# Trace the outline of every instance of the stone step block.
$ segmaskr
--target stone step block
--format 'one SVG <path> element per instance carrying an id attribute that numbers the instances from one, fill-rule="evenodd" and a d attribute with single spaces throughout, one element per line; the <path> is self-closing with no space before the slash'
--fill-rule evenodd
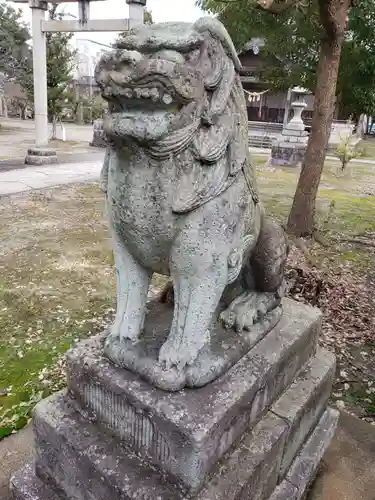
<path id="1" fill-rule="evenodd" d="M 211 480 L 207 485 L 197 496 L 197 500 L 267 500 L 277 485 L 282 458 L 288 431 L 288 427 L 284 421 L 269 411 L 262 420 L 255 426 L 253 430 L 246 434 L 237 447 L 231 452 L 226 454 L 224 458 L 218 466 Z"/>
<path id="2" fill-rule="evenodd" d="M 14 500 L 63 500 L 59 496 L 40 479 L 35 475 L 34 464 L 32 463 L 28 463 L 11 478 L 10 486 Z"/>
<path id="3" fill-rule="evenodd" d="M 287 422 L 289 427 L 285 450 L 280 472 L 280 479 L 283 479 L 294 458 L 326 409 L 331 391 L 333 381 L 335 374 L 335 357 L 329 352 L 322 349 L 318 349 L 316 356 L 306 365 L 292 384 L 273 406 L 272 411 Z"/>
<path id="4" fill-rule="evenodd" d="M 181 500 L 186 498 L 184 492 L 164 478 L 151 467 L 130 451 L 120 445 L 117 439 L 87 421 L 74 410 L 65 394 L 60 394 L 40 403 L 36 409 L 34 419 L 36 442 L 36 470 L 38 477 L 60 494 L 62 498 L 73 500 L 106 500 L 110 499 L 143 500 Z M 255 427 L 252 431 L 245 435 L 238 446 L 220 463 L 204 488 L 192 498 L 199 500 L 216 500 L 239 499 L 267 500 L 277 483 L 288 427 L 284 420 L 270 412 Z"/>
<path id="5" fill-rule="evenodd" d="M 310 436 L 293 462 L 286 476 L 286 480 L 296 487 L 299 495 L 298 500 L 303 497 L 312 481 L 315 477 L 320 463 L 327 449 L 335 434 L 339 418 L 339 412 L 329 407 L 324 413 Z"/>
<path id="6" fill-rule="evenodd" d="M 276 487 L 269 500 L 300 500 L 305 499 L 308 488 L 315 479 L 317 474 L 319 465 L 336 431 L 339 417 L 339 412 L 328 407 L 323 414 L 314 429 L 310 437 L 304 444 L 292 464 L 285 479 Z"/>
<path id="7" fill-rule="evenodd" d="M 70 500 L 152 500 L 157 499 L 182 500 L 182 494 L 170 484 L 162 479 L 158 472 L 147 466 L 132 452 L 122 447 L 120 442 L 109 434 L 101 431 L 75 411 L 65 393 L 60 393 L 41 402 L 34 411 L 35 454 L 35 468 L 37 476 L 61 496 Z"/>
<path id="8" fill-rule="evenodd" d="M 37 471 L 44 478 L 44 482 L 35 473 L 33 465 L 29 464 L 12 478 L 11 485 L 15 500 L 128 500 L 145 500 L 184 499 L 188 498 L 171 486 L 168 491 L 165 481 L 158 475 L 158 481 L 164 483 L 160 490 L 155 485 L 148 492 L 149 478 L 156 473 L 134 456 L 130 471 L 123 467 L 122 458 L 117 455 L 117 443 L 112 441 L 110 437 L 104 435 L 105 443 L 99 443 L 90 437 L 92 424 L 87 423 L 82 428 L 79 414 L 74 424 L 79 427 L 77 439 L 72 435 L 73 443 L 68 438 L 66 415 L 73 410 L 66 410 L 66 398 L 60 395 L 42 403 L 46 415 L 51 421 L 56 418 L 61 418 L 60 423 L 54 422 L 58 439 L 58 449 L 50 442 L 53 451 L 41 459 L 49 462 L 47 468 L 43 467 L 42 475 L 39 463 Z M 195 500 L 300 500 L 304 498 L 308 487 L 315 478 L 319 464 L 335 432 L 339 415 L 337 411 L 329 409 L 324 413 L 313 432 L 296 457 L 285 479 L 277 487 L 278 469 L 281 465 L 282 450 L 287 434 L 285 422 L 270 412 L 241 442 L 237 449 L 226 457 L 206 487 L 196 496 L 188 499 Z M 86 457 L 91 454 L 94 460 L 90 474 L 86 475 Z M 103 485 L 107 484 L 106 475 L 112 484 L 112 491 L 108 494 Z M 78 455 L 72 460 L 71 452 L 66 454 L 68 447 Z M 57 456 L 64 462 L 56 470 Z M 56 410 L 59 405 L 63 414 L 59 415 Z M 60 490 L 60 495 L 56 494 L 56 485 Z M 117 490 L 125 485 L 123 492 Z M 133 469 L 137 459 L 138 467 Z M 129 485 L 130 479 L 136 483 Z M 113 466 L 117 467 L 118 471 L 113 470 Z"/>
<path id="9" fill-rule="evenodd" d="M 174 393 L 168 393 L 150 386 L 140 378 L 126 370 L 117 368 L 103 356 L 104 333 L 79 344 L 68 353 L 67 364 L 69 390 L 79 409 L 85 416 L 103 425 L 138 453 L 192 492 L 198 491 L 217 462 L 241 437 L 245 431 L 253 427 L 282 393 L 292 382 L 305 363 L 315 354 L 318 335 L 321 328 L 321 314 L 318 310 L 290 300 L 285 300 L 283 317 L 279 324 L 230 370 L 216 381 L 200 389 L 184 390 Z"/>

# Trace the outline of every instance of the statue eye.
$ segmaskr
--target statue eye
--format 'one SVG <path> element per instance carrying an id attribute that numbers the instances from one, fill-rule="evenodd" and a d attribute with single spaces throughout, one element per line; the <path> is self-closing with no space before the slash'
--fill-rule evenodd
<path id="1" fill-rule="evenodd" d="M 201 51 L 200 49 L 196 49 L 186 54 L 186 60 L 189 62 L 194 63 L 199 61 L 201 53 Z"/>
<path id="2" fill-rule="evenodd" d="M 162 50 L 155 52 L 151 57 L 155 59 L 160 59 L 177 63 L 182 64 L 186 61 L 185 60 L 182 54 L 176 51 L 172 50 Z"/>

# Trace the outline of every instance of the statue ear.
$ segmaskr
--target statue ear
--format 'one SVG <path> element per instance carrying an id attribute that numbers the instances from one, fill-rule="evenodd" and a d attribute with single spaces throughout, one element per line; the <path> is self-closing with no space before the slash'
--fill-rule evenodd
<path id="1" fill-rule="evenodd" d="M 207 32 L 208 37 L 205 42 L 199 63 L 201 71 L 204 76 L 204 82 L 205 88 L 210 95 L 210 99 L 208 103 L 207 109 L 203 117 L 203 123 L 210 125 L 215 122 L 217 116 L 219 116 L 225 111 L 236 76 L 235 66 L 235 62 L 223 45 L 224 37 L 215 36 L 213 30 Z M 229 42 L 230 40 L 229 35 L 227 34 Z M 218 22 L 220 26 L 224 27 Z"/>
<path id="2" fill-rule="evenodd" d="M 209 51 L 207 45 L 204 49 L 201 57 L 200 64 L 201 69 L 204 76 L 204 84 L 207 91 L 211 91 L 217 88 L 223 76 L 224 66 L 224 60 L 222 56 L 222 51 L 219 50 L 219 45 L 213 48 L 213 53 L 209 55 Z"/>
<path id="3" fill-rule="evenodd" d="M 228 103 L 229 98 L 234 86 L 235 80 L 236 75 L 234 67 L 233 62 L 229 59 L 223 54 L 223 72 L 222 77 L 217 88 L 213 92 L 211 99 L 209 111 L 212 121 L 214 121 L 216 116 L 220 116 L 224 113 Z"/>
<path id="4" fill-rule="evenodd" d="M 237 54 L 235 47 L 232 40 L 223 24 L 218 20 L 214 18 L 210 17 L 203 17 L 196 22 L 193 26 L 193 29 L 199 33 L 203 34 L 207 33 L 213 38 L 219 41 L 223 47 L 227 55 L 233 62 L 234 66 L 237 71 L 241 71 L 240 70 L 242 66 Z"/>

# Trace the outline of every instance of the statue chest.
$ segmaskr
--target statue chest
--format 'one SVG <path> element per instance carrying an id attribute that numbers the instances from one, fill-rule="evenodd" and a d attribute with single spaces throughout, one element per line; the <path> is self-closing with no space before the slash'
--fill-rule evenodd
<path id="1" fill-rule="evenodd" d="M 139 161 L 125 161 L 115 157 L 110 162 L 108 177 L 107 205 L 112 223 L 134 255 L 148 267 L 153 267 L 154 271 L 168 273 L 168 259 L 171 246 L 177 230 L 177 217 L 172 210 L 172 200 L 175 189 L 173 165 L 162 165 L 148 161 L 147 158 L 139 158 Z"/>

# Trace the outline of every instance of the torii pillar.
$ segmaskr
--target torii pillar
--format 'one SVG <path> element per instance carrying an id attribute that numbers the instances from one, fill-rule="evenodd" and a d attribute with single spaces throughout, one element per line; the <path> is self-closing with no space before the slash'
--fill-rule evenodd
<path id="1" fill-rule="evenodd" d="M 29 0 L 29 5 L 32 11 L 32 32 L 33 70 L 34 96 L 35 139 L 35 147 L 29 149 L 25 161 L 26 164 L 37 165 L 58 163 L 56 151 L 48 148 L 49 137 L 48 120 L 47 79 L 47 63 L 46 40 L 46 33 L 42 31 L 42 23 L 46 18 L 45 14 L 48 8 L 48 2 L 41 0 Z"/>
<path id="2" fill-rule="evenodd" d="M 129 14 L 130 28 L 138 24 L 143 24 L 144 22 L 144 13 L 147 0 L 126 0 L 126 2 L 129 6 Z"/>

